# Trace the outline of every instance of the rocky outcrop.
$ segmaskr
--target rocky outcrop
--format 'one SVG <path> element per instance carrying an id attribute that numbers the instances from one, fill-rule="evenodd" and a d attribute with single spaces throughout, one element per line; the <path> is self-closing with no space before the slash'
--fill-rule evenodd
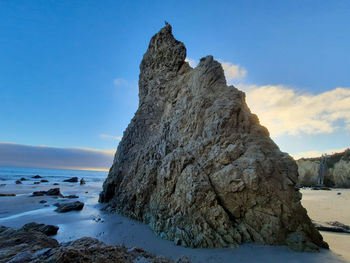
<path id="1" fill-rule="evenodd" d="M 101 242 L 93 238 L 86 237 L 73 241 L 59 244 L 55 239 L 47 237 L 42 231 L 37 231 L 35 223 L 30 223 L 21 228 L 16 230 L 8 227 L 0 226 L 0 262 L 22 263 L 31 262 L 80 263 L 110 262 L 127 263 L 139 262 L 160 263 L 176 263 L 173 260 L 151 254 L 139 248 L 133 248 L 129 249 L 123 246 L 112 246 Z M 178 263 L 191 263 L 187 258 L 183 257 L 176 261 Z"/>
<path id="2" fill-rule="evenodd" d="M 267 129 L 259 124 L 257 116 L 251 113 L 245 101 L 245 94 L 232 86 L 227 86 L 222 66 L 210 56 L 202 58 L 196 68 L 191 68 L 185 60 L 187 51 L 184 45 L 173 37 L 171 26 L 167 24 L 152 39 L 140 65 L 139 88 L 139 107 L 125 132 L 117 150 L 114 161 L 100 195 L 100 201 L 108 203 L 108 209 L 149 224 L 152 229 L 162 237 L 173 241 L 179 245 L 194 247 L 221 247 L 236 246 L 244 242 L 254 242 L 273 245 L 288 245 L 295 250 L 304 251 L 315 251 L 319 247 L 327 247 L 320 234 L 315 228 L 300 203 L 301 195 L 295 187 L 297 180 L 297 165 L 289 155 L 280 151 L 278 147 L 270 138 Z"/>
<path id="3" fill-rule="evenodd" d="M 325 174 L 324 181 L 325 186 L 329 187 L 348 188 L 350 187 L 350 150 L 346 150 L 346 151 L 327 156 L 327 170 Z M 298 182 L 299 185 L 308 187 L 317 185 L 317 181 L 321 159 L 322 158 L 303 158 L 296 161 L 298 166 L 298 171 L 299 175 Z"/>

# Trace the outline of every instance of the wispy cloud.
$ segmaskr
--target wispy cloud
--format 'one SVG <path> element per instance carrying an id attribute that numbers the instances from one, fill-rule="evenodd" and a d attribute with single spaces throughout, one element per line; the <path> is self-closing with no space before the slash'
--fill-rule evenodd
<path id="1" fill-rule="evenodd" d="M 114 150 L 104 150 L 84 148 L 66 148 L 43 146 L 38 146 L 26 145 L 11 143 L 0 143 L 0 166 L 22 166 L 27 167 L 50 168 L 60 168 L 83 169 L 88 169 L 103 170 L 108 169 L 111 165 L 113 160 Z"/>
<path id="2" fill-rule="evenodd" d="M 219 61 L 221 64 L 224 70 L 225 76 L 227 81 L 233 81 L 240 80 L 246 77 L 247 73 L 247 70 L 243 67 L 237 64 L 233 64 L 230 62 Z"/>
<path id="3" fill-rule="evenodd" d="M 100 134 L 99 137 L 103 139 L 115 140 L 120 141 L 122 140 L 122 136 L 116 136 L 105 134 Z"/>
<path id="4" fill-rule="evenodd" d="M 262 124 L 267 127 L 273 136 L 278 136 L 284 134 L 292 135 L 309 134 L 320 134 L 331 133 L 341 127 L 340 123 L 344 122 L 344 128 L 350 130 L 350 88 L 338 88 L 317 94 L 312 94 L 299 91 L 282 85 L 250 86 L 237 86 L 247 92 L 247 102 L 252 112 L 257 114 Z"/>
<path id="5" fill-rule="evenodd" d="M 348 148 L 341 148 L 337 149 L 328 150 L 322 151 L 324 152 L 314 150 L 312 151 L 301 152 L 296 154 L 292 154 L 292 157 L 296 160 L 302 158 L 310 158 L 319 157 L 323 155 L 321 154 L 332 154 L 342 152 L 343 152 Z"/>

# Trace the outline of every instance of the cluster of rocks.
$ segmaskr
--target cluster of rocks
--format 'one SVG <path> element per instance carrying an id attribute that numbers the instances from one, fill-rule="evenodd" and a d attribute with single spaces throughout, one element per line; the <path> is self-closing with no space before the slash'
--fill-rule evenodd
<path id="1" fill-rule="evenodd" d="M 40 179 L 42 180 L 38 181 L 36 181 L 32 184 L 48 183 L 49 181 L 46 179 L 41 179 L 43 177 L 39 175 L 36 175 L 31 177 L 33 179 Z M 74 183 L 79 182 L 79 178 L 77 177 L 73 177 L 68 179 L 63 180 L 63 182 L 70 182 Z M 22 184 L 22 181 L 26 181 L 29 180 L 24 177 L 23 177 L 18 180 L 15 181 L 16 184 Z M 81 185 L 86 184 L 86 182 L 84 178 L 82 178 L 81 177 L 80 182 Z M 54 185 L 58 185 L 58 183 L 54 183 Z"/>
<path id="2" fill-rule="evenodd" d="M 251 113 L 245 101 L 245 94 L 232 86 L 227 86 L 222 65 L 210 56 L 202 58 L 197 67 L 193 68 L 186 62 L 186 49 L 183 43 L 173 37 L 171 25 L 167 24 L 152 39 L 140 65 L 139 86 L 139 107 L 121 139 L 113 163 L 100 195 L 100 202 L 108 203 L 108 209 L 149 224 L 152 229 L 162 237 L 173 241 L 177 244 L 192 247 L 223 247 L 234 246 L 246 242 L 254 242 L 272 245 L 287 245 L 298 251 L 317 251 L 319 247 L 328 248 L 327 244 L 314 226 L 300 202 L 301 195 L 296 186 L 298 175 L 296 163 L 288 154 L 281 152 L 276 144 L 270 139 L 268 130 L 259 124 L 258 117 Z"/>
<path id="3" fill-rule="evenodd" d="M 73 241 L 59 244 L 54 238 L 47 237 L 55 232 L 46 230 L 50 229 L 55 230 L 57 234 L 58 227 L 41 225 L 43 224 L 30 223 L 17 230 L 12 228 L 0 226 L 0 262 L 18 263 L 33 262 L 79 263 L 97 262 L 108 262 L 131 263 L 135 262 L 166 263 L 176 263 L 172 260 L 164 257 L 158 257 L 139 248 L 133 248 L 129 249 L 123 246 L 112 246 L 101 242 L 96 239 L 86 237 Z M 178 263 L 191 263 L 187 258 L 183 257 L 176 261 Z"/>

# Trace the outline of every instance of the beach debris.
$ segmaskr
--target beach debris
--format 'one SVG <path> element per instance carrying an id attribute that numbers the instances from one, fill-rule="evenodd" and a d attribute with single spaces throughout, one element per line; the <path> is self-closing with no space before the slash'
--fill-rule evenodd
<path id="1" fill-rule="evenodd" d="M 31 178 L 38 179 L 43 178 L 39 175 L 36 175 Z"/>
<path id="2" fill-rule="evenodd" d="M 44 179 L 43 178 L 40 182 L 44 183 L 45 182 L 50 182 L 48 180 Z"/>
<path id="3" fill-rule="evenodd" d="M 66 195 L 68 196 L 64 196 L 64 198 L 72 199 L 79 198 L 79 196 L 75 195 Z"/>
<path id="4" fill-rule="evenodd" d="M 80 183 L 80 185 L 86 184 L 86 182 L 84 178 L 81 178 Z"/>
<path id="5" fill-rule="evenodd" d="M 72 177 L 72 178 L 64 180 L 64 182 L 75 182 L 73 183 L 78 182 L 78 177 Z"/>
<path id="6" fill-rule="evenodd" d="M 39 203 L 47 203 L 47 201 L 46 200 L 43 200 L 39 201 Z"/>
<path id="7" fill-rule="evenodd" d="M 40 184 L 40 182 L 34 182 L 33 184 L 38 185 L 36 184 Z"/>
<path id="8" fill-rule="evenodd" d="M 16 194 L 12 193 L 0 193 L 0 197 L 5 197 L 16 196 Z"/>
<path id="9" fill-rule="evenodd" d="M 322 231 L 337 232 L 346 233 L 350 233 L 350 226 L 344 224 L 337 221 L 324 222 L 314 221 L 313 222 L 313 223 L 317 229 Z"/>
<path id="10" fill-rule="evenodd" d="M 26 181 L 27 179 L 23 177 L 19 179 L 21 180 L 19 181 Z"/>
<path id="11" fill-rule="evenodd" d="M 77 201 L 73 202 L 60 204 L 56 204 L 57 208 L 58 209 L 55 209 L 56 212 L 63 213 L 71 211 L 78 211 L 83 209 L 84 205 L 84 203 L 79 201 Z"/>
<path id="12" fill-rule="evenodd" d="M 40 224 L 33 222 L 29 223 L 28 223 L 23 226 L 22 229 L 28 231 L 36 231 L 41 232 L 48 236 L 52 235 L 56 235 L 59 229 L 59 227 L 54 225 L 50 225 Z"/>
<path id="13" fill-rule="evenodd" d="M 22 184 L 22 181 L 20 180 L 16 180 L 15 183 L 18 184 Z"/>
<path id="14" fill-rule="evenodd" d="M 297 165 L 293 158 L 280 150 L 270 137 L 267 129 L 260 124 L 257 116 L 252 114 L 246 103 L 244 92 L 227 83 L 222 65 L 211 56 L 202 57 L 194 69 L 186 61 L 186 49 L 183 43 L 175 39 L 170 25 L 166 24 L 151 40 L 140 65 L 139 86 L 139 107 L 124 133 L 99 199 L 118 212 L 134 219 L 146 222 L 159 235 L 180 245 L 188 247 L 235 247 L 242 243 L 258 243 L 272 245 L 288 245 L 298 251 L 317 251 L 319 247 L 328 248 L 321 235 L 314 226 L 300 202 L 301 194 L 295 187 L 298 179 Z"/>
<path id="15" fill-rule="evenodd" d="M 37 191 L 32 193 L 33 198 L 35 196 L 42 196 L 46 195 L 51 196 L 59 196 L 63 197 L 63 196 L 60 191 L 60 188 L 53 188 L 46 191 Z"/>

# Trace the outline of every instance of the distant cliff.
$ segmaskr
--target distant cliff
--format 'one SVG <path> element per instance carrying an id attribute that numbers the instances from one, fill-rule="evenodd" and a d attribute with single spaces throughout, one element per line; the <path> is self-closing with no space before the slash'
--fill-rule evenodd
<path id="1" fill-rule="evenodd" d="M 350 149 L 348 149 L 341 153 L 336 153 L 332 155 L 327 156 L 327 170 L 325 175 L 324 182 L 325 186 L 332 187 L 339 187 L 350 188 Z M 299 177 L 298 181 L 300 186 L 316 186 L 321 159 L 322 157 L 316 158 L 304 158 L 297 160 L 298 169 Z"/>

